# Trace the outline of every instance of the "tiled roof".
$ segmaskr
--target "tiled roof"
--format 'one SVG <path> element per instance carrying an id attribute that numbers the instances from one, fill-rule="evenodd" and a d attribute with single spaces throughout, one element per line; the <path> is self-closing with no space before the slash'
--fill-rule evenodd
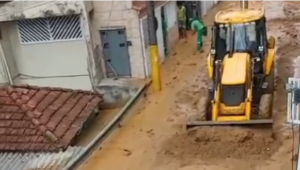
<path id="1" fill-rule="evenodd" d="M 132 1 L 132 8 L 139 11 L 139 17 L 141 17 L 145 16 L 147 12 L 146 7 L 146 1 Z M 155 5 L 155 7 L 157 7 L 169 1 L 154 1 Z"/>
<path id="2" fill-rule="evenodd" d="M 86 91 L 78 91 L 67 89 L 44 87 L 22 86 L 8 86 L 0 89 L 0 151 L 56 151 L 61 149 L 65 149 L 70 145 L 77 133 L 81 130 L 81 126 L 96 108 L 102 100 L 102 96 L 97 94 Z"/>

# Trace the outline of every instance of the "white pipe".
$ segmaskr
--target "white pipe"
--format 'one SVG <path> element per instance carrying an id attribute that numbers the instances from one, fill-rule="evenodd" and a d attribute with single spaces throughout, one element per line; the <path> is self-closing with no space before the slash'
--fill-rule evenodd
<path id="1" fill-rule="evenodd" d="M 7 63 L 7 62 L 3 49 L 1 41 L 0 44 L 0 52 L 1 58 L 3 61 L 7 77 L 9 81 L 10 85 L 13 85 L 13 80 L 10 72 L 9 67 Z"/>

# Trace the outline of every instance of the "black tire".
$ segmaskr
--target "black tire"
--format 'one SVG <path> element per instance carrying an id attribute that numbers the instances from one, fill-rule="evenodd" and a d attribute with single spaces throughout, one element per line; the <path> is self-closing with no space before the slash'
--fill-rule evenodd
<path id="1" fill-rule="evenodd" d="M 264 91 L 261 97 L 259 105 L 259 117 L 267 119 L 272 117 L 272 113 L 274 90 L 274 83 L 275 79 L 274 68 L 274 63 L 271 69 L 270 73 L 267 77 L 266 75 L 265 83 L 266 81 L 268 84 L 267 88 Z"/>
<path id="2" fill-rule="evenodd" d="M 259 105 L 259 118 L 263 118 L 266 119 L 271 118 L 272 114 L 272 108 L 273 94 L 263 94 L 261 97 Z"/>
<path id="3" fill-rule="evenodd" d="M 212 119 L 212 104 L 210 103 L 209 102 L 207 106 L 206 119 L 207 121 L 211 121 Z"/>
<path id="4" fill-rule="evenodd" d="M 207 120 L 206 119 L 207 110 L 209 103 L 209 94 L 208 90 L 204 89 L 202 89 L 201 92 L 201 96 L 196 105 L 198 113 L 197 115 L 197 119 L 201 121 Z"/>
<path id="5" fill-rule="evenodd" d="M 207 106 L 209 102 L 207 97 L 202 96 L 199 100 L 197 104 L 197 111 L 198 109 L 197 119 L 202 121 L 205 120 L 206 120 Z"/>
<path id="6" fill-rule="evenodd" d="M 274 86 L 275 82 L 274 84 L 275 79 L 275 75 L 274 71 L 275 71 L 274 67 L 274 63 L 271 69 L 270 74 L 266 76 L 265 81 L 266 83 L 267 81 L 268 85 L 266 89 L 264 90 L 264 94 L 272 94 L 273 96 L 274 90 Z"/>

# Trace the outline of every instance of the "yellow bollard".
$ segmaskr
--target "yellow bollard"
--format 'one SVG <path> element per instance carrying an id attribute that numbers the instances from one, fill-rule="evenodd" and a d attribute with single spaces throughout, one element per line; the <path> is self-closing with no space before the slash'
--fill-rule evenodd
<path id="1" fill-rule="evenodd" d="M 158 46 L 157 45 L 153 45 L 151 46 L 150 47 L 150 54 L 151 60 L 152 80 L 153 87 L 156 92 L 157 92 L 161 90 L 161 80 L 160 67 L 160 63 L 158 50 Z"/>

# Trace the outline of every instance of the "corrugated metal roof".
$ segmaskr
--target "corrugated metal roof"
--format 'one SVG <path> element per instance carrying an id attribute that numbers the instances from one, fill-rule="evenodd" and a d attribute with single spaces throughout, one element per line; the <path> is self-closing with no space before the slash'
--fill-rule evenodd
<path id="1" fill-rule="evenodd" d="M 0 151 L 0 170 L 54 170 L 60 170 L 74 157 L 85 149 L 84 147 L 78 147 L 74 146 L 76 147 L 70 147 L 65 151 L 63 152 L 51 153 L 2 153 Z"/>

